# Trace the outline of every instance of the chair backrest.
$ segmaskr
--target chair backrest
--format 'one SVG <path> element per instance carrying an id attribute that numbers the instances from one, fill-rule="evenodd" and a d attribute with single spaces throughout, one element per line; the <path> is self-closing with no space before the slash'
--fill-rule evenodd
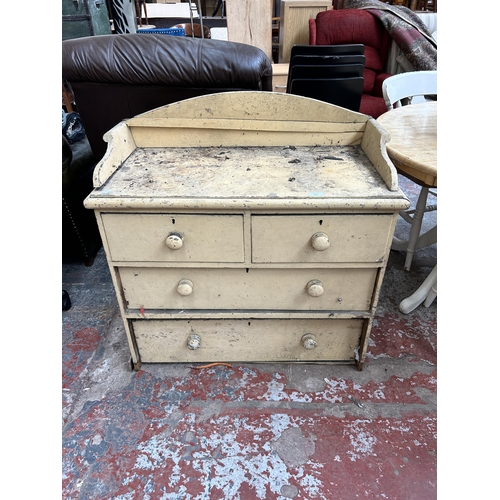
<path id="1" fill-rule="evenodd" d="M 382 83 L 382 90 L 385 102 L 388 110 L 404 105 L 418 102 L 424 100 L 426 96 L 437 96 L 437 71 L 418 71 L 403 73 L 389 77 Z"/>

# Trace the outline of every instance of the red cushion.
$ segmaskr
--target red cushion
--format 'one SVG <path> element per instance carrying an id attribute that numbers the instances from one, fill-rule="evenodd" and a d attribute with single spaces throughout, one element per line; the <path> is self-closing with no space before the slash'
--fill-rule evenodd
<path id="1" fill-rule="evenodd" d="M 359 112 L 367 115 L 371 116 L 376 119 L 382 114 L 386 112 L 387 108 L 383 97 L 377 97 L 370 95 L 366 94 L 362 94 Z"/>
<path id="2" fill-rule="evenodd" d="M 383 72 L 381 72 L 376 75 L 373 91 L 371 93 L 372 95 L 380 97 L 383 97 L 382 86 L 383 81 L 393 75 Z"/>
<path id="3" fill-rule="evenodd" d="M 364 93 L 369 93 L 371 94 L 373 92 L 376 78 L 376 72 L 373 70 L 365 67 L 363 74 L 364 79 L 363 92 Z"/>
<path id="4" fill-rule="evenodd" d="M 365 45 L 365 49 L 364 53 L 365 57 L 365 67 L 377 71 L 382 71 L 383 67 L 379 50 L 369 45 Z"/>
<path id="5" fill-rule="evenodd" d="M 356 9 L 348 9 L 344 10 L 329 10 L 318 13 L 316 17 L 316 45 L 342 44 L 361 43 L 371 46 L 379 50 L 382 46 L 382 32 L 383 28 L 379 21 L 371 14 L 367 11 Z"/>

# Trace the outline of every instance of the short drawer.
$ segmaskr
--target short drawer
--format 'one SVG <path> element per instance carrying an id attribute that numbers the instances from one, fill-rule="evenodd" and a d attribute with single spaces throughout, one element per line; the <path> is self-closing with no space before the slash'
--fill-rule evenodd
<path id="1" fill-rule="evenodd" d="M 330 360 L 353 362 L 357 358 L 364 319 L 302 320 L 232 320 L 228 319 L 218 320 L 133 320 L 133 329 L 142 362 L 223 362 L 323 361 Z"/>
<path id="2" fill-rule="evenodd" d="M 392 237 L 392 224 L 394 219 L 392 215 L 351 215 L 261 216 L 257 215 L 252 217 L 252 263 L 341 263 L 382 262 L 390 244 L 389 237 Z M 313 241 L 316 237 L 318 250 L 314 248 Z"/>
<path id="3" fill-rule="evenodd" d="M 169 262 L 244 262 L 243 225 L 243 217 L 239 215 L 196 215 L 174 214 L 105 214 L 101 215 L 112 261 Z"/>
<path id="4" fill-rule="evenodd" d="M 149 268 L 135 268 L 123 267 L 119 271 L 126 302 L 128 309 L 181 309 L 185 310 L 202 309 L 218 310 L 223 309 L 244 310 L 291 310 L 310 311 L 349 310 L 366 311 L 370 309 L 377 272 L 377 268 L 355 269 L 247 269 Z"/>

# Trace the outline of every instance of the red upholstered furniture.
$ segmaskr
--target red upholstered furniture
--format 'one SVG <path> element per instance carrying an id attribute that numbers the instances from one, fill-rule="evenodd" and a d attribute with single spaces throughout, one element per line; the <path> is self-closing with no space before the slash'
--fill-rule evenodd
<path id="1" fill-rule="evenodd" d="M 376 118 L 387 111 L 382 92 L 382 82 L 391 75 L 384 71 L 391 40 L 390 35 L 377 18 L 367 11 L 360 9 L 347 9 L 343 10 L 329 10 L 318 13 L 315 19 L 309 19 L 309 45 L 329 45 L 362 43 L 365 47 L 365 62 L 363 94 L 361 99 L 360 112 Z"/>

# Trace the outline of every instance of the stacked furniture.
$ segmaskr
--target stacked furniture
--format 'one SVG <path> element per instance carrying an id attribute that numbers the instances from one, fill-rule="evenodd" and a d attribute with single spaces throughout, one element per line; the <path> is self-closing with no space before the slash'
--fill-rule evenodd
<path id="1" fill-rule="evenodd" d="M 355 111 L 359 111 L 364 81 L 363 76 L 365 59 L 364 52 L 364 46 L 360 44 L 352 44 L 350 45 L 323 45 L 319 46 L 303 45 L 294 45 L 291 50 L 291 56 L 288 73 L 287 92 L 294 94 L 317 99 Z"/>

